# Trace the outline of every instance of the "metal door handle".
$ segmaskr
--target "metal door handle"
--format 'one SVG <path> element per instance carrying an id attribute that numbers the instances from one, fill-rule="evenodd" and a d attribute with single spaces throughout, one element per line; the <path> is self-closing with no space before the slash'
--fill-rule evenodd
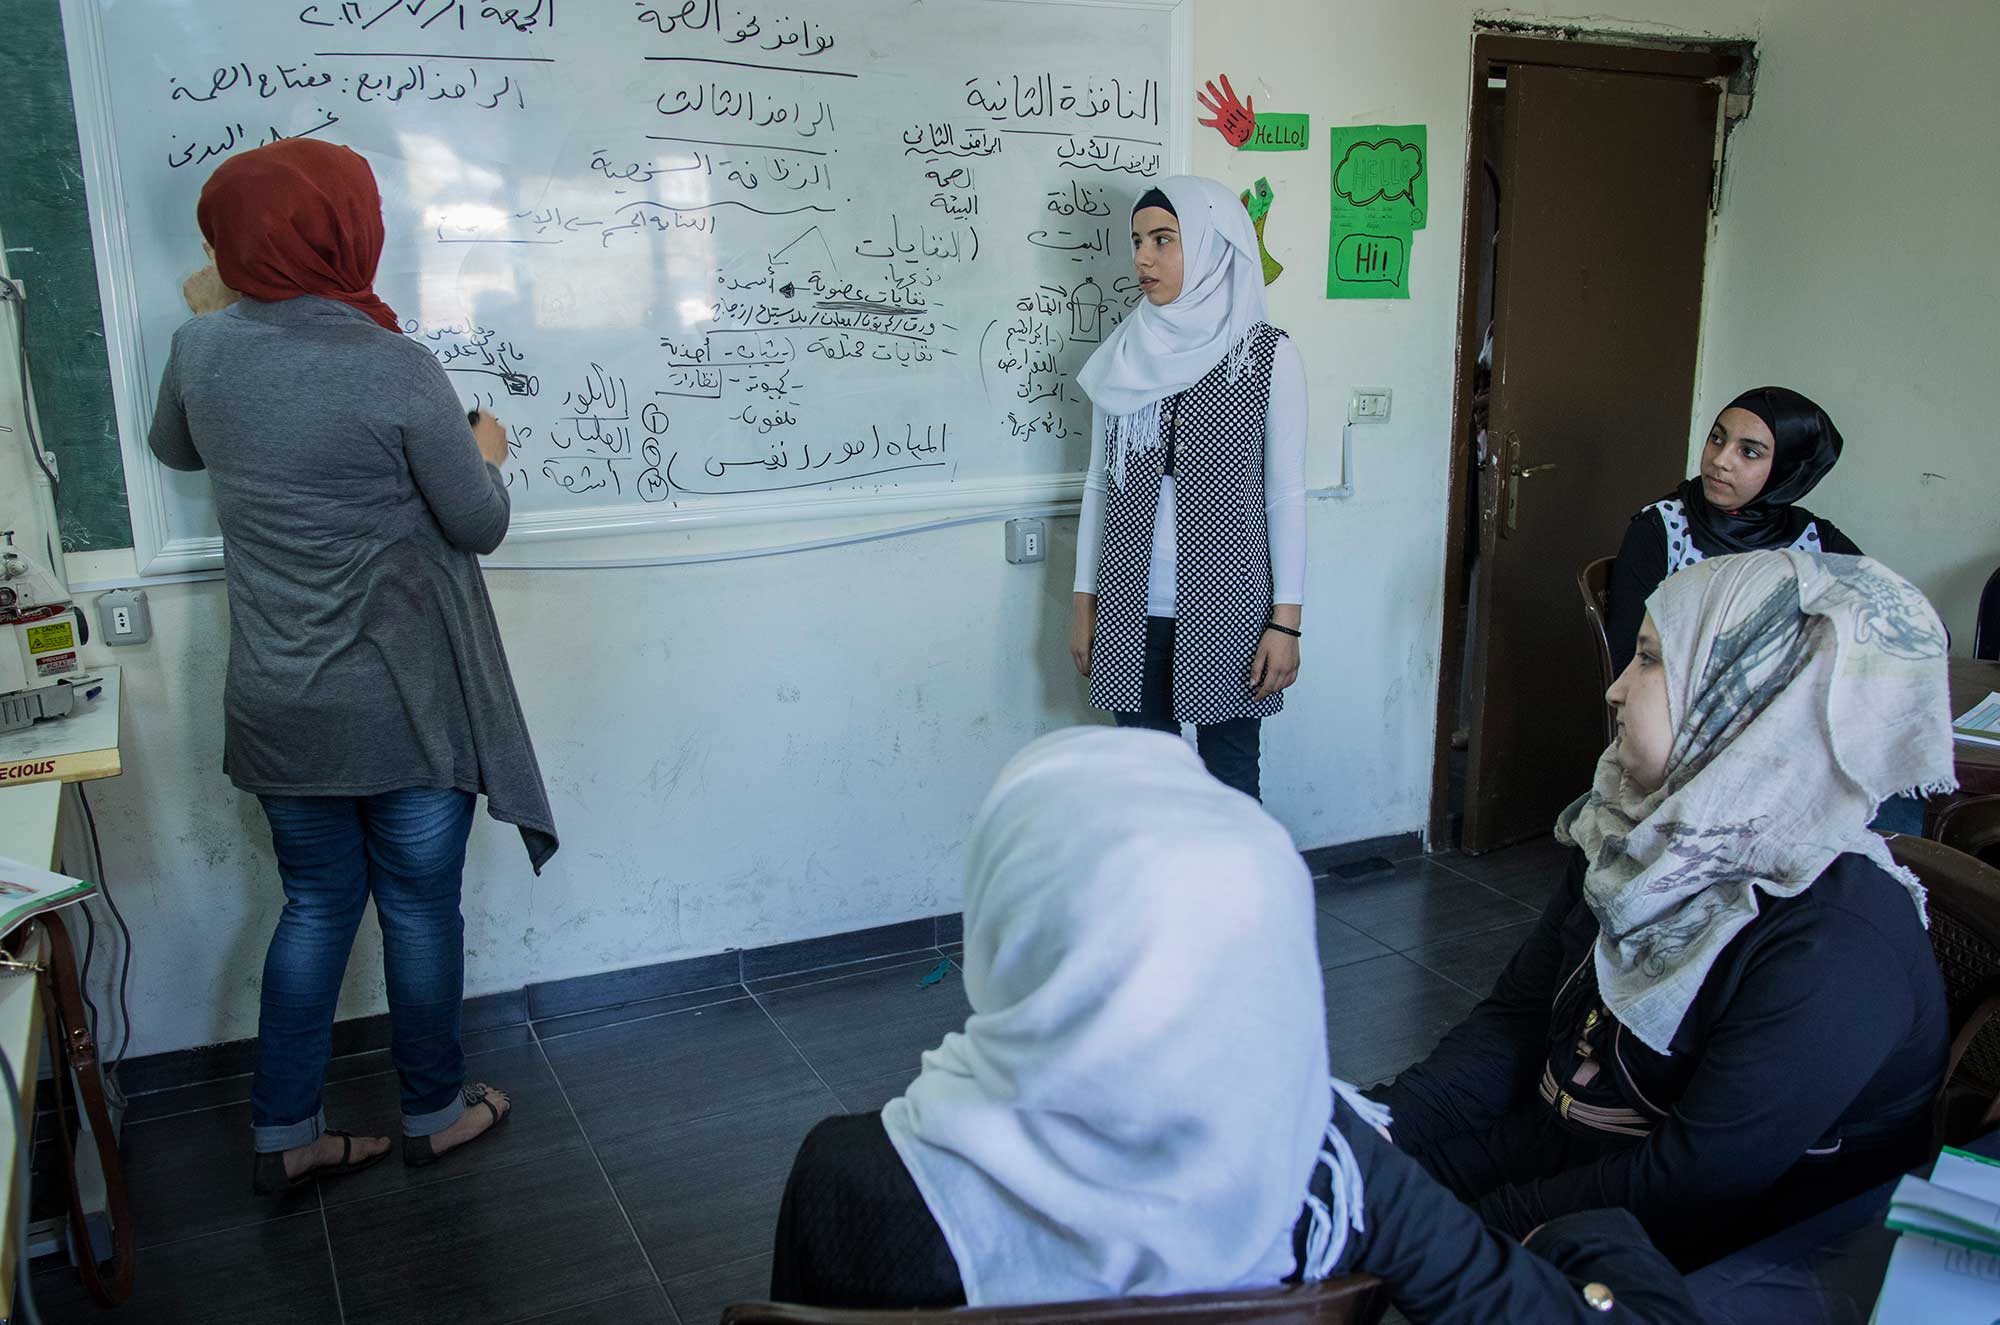
<path id="1" fill-rule="evenodd" d="M 1510 432 L 1507 437 L 1507 472 L 1513 481 L 1508 483 L 1505 501 L 1506 513 L 1503 532 L 1510 537 L 1517 532 L 1520 482 L 1537 474 L 1557 469 L 1558 465 L 1552 462 L 1524 467 L 1520 465 L 1520 440 L 1517 434 Z"/>

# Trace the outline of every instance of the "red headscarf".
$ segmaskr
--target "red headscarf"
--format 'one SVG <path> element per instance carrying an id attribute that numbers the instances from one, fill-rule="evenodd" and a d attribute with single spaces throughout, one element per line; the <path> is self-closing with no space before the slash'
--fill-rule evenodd
<path id="1" fill-rule="evenodd" d="M 368 162 L 351 149 L 310 138 L 286 139 L 230 158 L 217 168 L 204 185 L 197 207 L 198 226 L 213 249 L 220 278 L 230 288 L 257 300 L 278 301 L 312 294 L 346 303 L 364 312 L 388 330 L 401 332 L 395 313 L 371 288 L 385 241 L 379 188 Z"/>

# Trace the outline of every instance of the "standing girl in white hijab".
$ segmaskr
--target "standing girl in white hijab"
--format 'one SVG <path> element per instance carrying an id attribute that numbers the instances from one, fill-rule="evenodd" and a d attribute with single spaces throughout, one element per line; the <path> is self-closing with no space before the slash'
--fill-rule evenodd
<path id="1" fill-rule="evenodd" d="M 830 1118 L 805 1139 L 788 1185 L 777 1233 L 772 1295 L 779 1300 L 838 1307 L 984 1306 L 1259 1288 L 1365 1270 L 1385 1278 L 1411 1321 L 1600 1320 L 1601 1283 L 1586 1301 L 1581 1279 L 1613 1280 L 1627 1320 L 1694 1320 L 1677 1283 L 1622 1211 L 1585 1217 L 1537 1234 L 1534 1255 L 1488 1231 L 1377 1133 L 1387 1116 L 1327 1074 L 1326 1023 L 1309 877 L 1286 832 L 1249 800 L 1206 776 L 1183 741 L 1157 734 L 1082 727 L 1036 741 L 1001 774 L 972 834 L 967 871 L 963 968 L 972 1017 L 923 1058 L 923 1073 L 880 1113 Z"/>
<path id="2" fill-rule="evenodd" d="M 1223 783 L 1259 797 L 1260 720 L 1279 711 L 1298 670 L 1305 555 L 1304 480 L 1307 404 L 1302 363 L 1288 337 L 1268 324 L 1258 242 L 1238 195 L 1213 180 L 1182 176 L 1166 179 L 1139 198 L 1132 215 L 1135 272 L 1144 297 L 1091 357 L 1076 379 L 1093 403 L 1093 450 L 1080 517 L 1070 652 L 1096 707 L 1116 713 L 1119 724 L 1179 733 L 1183 722 L 1194 722 L 1202 760 Z"/>

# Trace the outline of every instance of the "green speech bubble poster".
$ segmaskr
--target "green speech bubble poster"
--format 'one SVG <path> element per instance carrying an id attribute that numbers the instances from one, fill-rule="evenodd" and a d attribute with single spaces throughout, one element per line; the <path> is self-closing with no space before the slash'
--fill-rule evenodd
<path id="1" fill-rule="evenodd" d="M 1426 125 L 1335 126 L 1328 131 L 1331 167 L 1331 200 L 1327 296 L 1336 299 L 1408 299 L 1412 232 L 1425 227 L 1428 211 L 1428 158 Z"/>

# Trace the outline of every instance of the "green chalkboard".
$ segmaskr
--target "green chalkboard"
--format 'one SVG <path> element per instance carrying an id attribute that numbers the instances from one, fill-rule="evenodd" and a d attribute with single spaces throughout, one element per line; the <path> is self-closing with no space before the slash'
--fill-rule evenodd
<path id="1" fill-rule="evenodd" d="M 65 548 L 75 551 L 131 546 L 132 535 L 59 4 L 59 0 L 9 0 L 6 39 L 0 42 L 0 85 L 8 88 L 6 110 L 0 114 L 0 225 L 9 271 L 29 289 L 27 342 L 43 440 L 58 460 L 61 483 L 57 512 Z"/>

